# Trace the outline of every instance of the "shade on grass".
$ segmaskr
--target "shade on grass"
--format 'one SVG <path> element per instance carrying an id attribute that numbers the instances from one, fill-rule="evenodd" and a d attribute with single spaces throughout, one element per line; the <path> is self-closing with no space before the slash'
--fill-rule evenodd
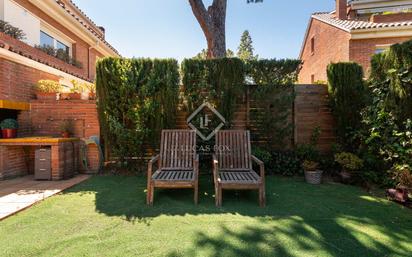
<path id="1" fill-rule="evenodd" d="M 49 199 L 17 215 L 0 222 L 0 256 L 203 256 L 346 256 L 412 256 L 412 211 L 380 198 L 374 197 L 355 187 L 332 184 L 317 186 L 308 185 L 300 179 L 273 177 L 267 177 L 267 208 L 258 208 L 257 194 L 252 192 L 224 192 L 223 208 L 218 209 L 214 207 L 212 180 L 207 175 L 202 175 L 199 206 L 193 206 L 191 190 L 157 191 L 155 195 L 155 207 L 145 206 L 145 177 L 94 177 L 64 193 Z"/>

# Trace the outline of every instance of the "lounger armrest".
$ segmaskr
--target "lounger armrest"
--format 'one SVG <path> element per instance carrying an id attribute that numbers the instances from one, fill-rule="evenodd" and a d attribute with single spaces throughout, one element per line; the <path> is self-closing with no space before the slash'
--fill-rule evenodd
<path id="1" fill-rule="evenodd" d="M 219 174 L 218 164 L 219 164 L 216 154 L 213 154 L 213 174 L 215 182 L 219 181 L 218 180 L 218 172 Z"/>
<path id="2" fill-rule="evenodd" d="M 154 163 L 159 161 L 160 155 L 157 155 L 153 157 L 153 159 L 152 157 L 148 163 L 148 179 L 150 179 L 152 175 L 153 165 Z"/>
<path id="3" fill-rule="evenodd" d="M 262 180 L 264 180 L 265 173 L 264 162 L 257 158 L 257 157 L 253 155 L 251 156 L 252 160 L 252 161 L 256 162 L 259 166 L 260 170 L 260 175 Z"/>

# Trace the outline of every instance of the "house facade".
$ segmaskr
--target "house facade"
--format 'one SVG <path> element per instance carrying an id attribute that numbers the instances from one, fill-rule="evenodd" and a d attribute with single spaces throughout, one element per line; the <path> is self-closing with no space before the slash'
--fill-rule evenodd
<path id="1" fill-rule="evenodd" d="M 105 29 L 98 26 L 70 0 L 0 0 L 0 25 L 7 24 L 8 28 L 24 33 L 24 37 L 18 37 L 3 28 L 0 33 L 0 121 L 10 118 L 18 120 L 18 137 L 58 136 L 61 132 L 59 127 L 64 121 L 69 119 L 73 121 L 73 136 L 77 138 L 89 138 L 93 136 L 99 136 L 100 132 L 95 100 L 76 100 L 58 101 L 54 99 L 48 101 L 36 100 L 35 84 L 40 80 L 53 80 L 66 87 L 67 92 L 73 85 L 72 81 L 83 84 L 93 83 L 95 78 L 95 66 L 97 59 L 105 57 L 119 57 L 119 53 L 105 40 Z M 8 146 L 0 148 L 0 179 L 20 175 L 33 173 L 34 148 Z M 99 153 L 97 146 L 88 149 L 88 158 L 91 169 L 97 170 Z M 66 160 L 64 156 L 51 160 L 56 167 Z M 26 164 L 29 159 L 30 165 Z"/>
<path id="2" fill-rule="evenodd" d="M 355 0 L 347 2 L 347 0 L 336 0 L 336 10 L 332 12 L 324 12 L 314 13 L 310 19 L 300 54 L 300 58 L 303 64 L 299 73 L 299 83 L 306 84 L 327 81 L 326 71 L 328 64 L 335 62 L 348 61 L 356 62 L 362 65 L 366 75 L 370 72 L 370 58 L 375 54 L 383 51 L 393 44 L 404 42 L 412 38 L 412 0 Z"/>

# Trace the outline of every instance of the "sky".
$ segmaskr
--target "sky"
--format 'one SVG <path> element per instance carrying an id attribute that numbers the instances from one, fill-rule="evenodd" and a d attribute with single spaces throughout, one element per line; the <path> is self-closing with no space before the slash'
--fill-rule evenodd
<path id="1" fill-rule="evenodd" d="M 192 12 L 188 0 L 73 0 L 97 25 L 105 27 L 106 31 L 106 40 L 116 48 L 123 57 L 175 58 L 180 60 L 194 56 L 206 47 L 206 41 L 202 31 Z M 298 58 L 303 39 L 311 13 L 321 11 L 330 11 L 334 9 L 335 0 L 266 0 L 262 3 L 254 4 L 247 4 L 245 0 L 228 0 L 226 23 L 226 32 L 227 48 L 237 51 L 242 32 L 247 29 L 251 34 L 256 54 L 261 58 Z M 211 4 L 212 0 L 204 0 L 205 5 Z"/>

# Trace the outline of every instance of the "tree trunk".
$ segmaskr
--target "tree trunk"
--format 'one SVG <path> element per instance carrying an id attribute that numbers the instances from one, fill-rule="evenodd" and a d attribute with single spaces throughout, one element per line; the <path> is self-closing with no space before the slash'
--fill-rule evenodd
<path id="1" fill-rule="evenodd" d="M 208 58 L 219 58 L 227 56 L 226 55 L 225 24 L 226 16 L 227 0 L 214 0 L 211 6 L 206 10 L 202 0 L 189 0 L 192 10 L 202 29 L 206 38 L 208 47 Z"/>

